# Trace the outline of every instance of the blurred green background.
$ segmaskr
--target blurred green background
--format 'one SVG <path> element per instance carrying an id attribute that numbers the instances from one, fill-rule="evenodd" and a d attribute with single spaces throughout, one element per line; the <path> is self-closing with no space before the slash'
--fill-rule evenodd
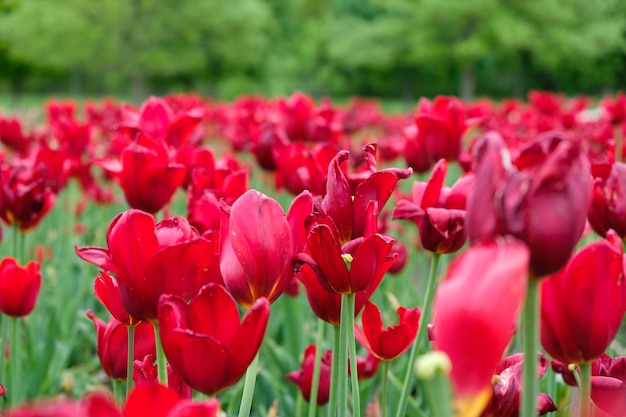
<path id="1" fill-rule="evenodd" d="M 315 97 L 328 96 L 340 100 L 355 95 L 410 102 L 422 96 L 453 93 L 467 99 L 478 97 L 524 97 L 529 89 L 548 89 L 571 94 L 591 94 L 597 96 L 623 88 L 626 77 L 626 2 L 617 0 L 171 0 L 0 0 L 0 95 L 17 102 L 30 94 L 87 97 L 110 95 L 137 102 L 149 95 L 194 91 L 206 96 L 229 100 L 241 94 L 281 95 L 301 90 Z"/>

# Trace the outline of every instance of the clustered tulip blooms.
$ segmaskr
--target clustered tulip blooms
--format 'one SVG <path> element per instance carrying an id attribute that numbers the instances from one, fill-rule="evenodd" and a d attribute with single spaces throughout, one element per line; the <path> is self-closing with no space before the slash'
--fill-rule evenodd
<path id="1" fill-rule="evenodd" d="M 625 358 L 611 356 L 626 312 L 626 289 L 622 240 L 626 235 L 623 148 L 626 101 L 623 94 L 601 101 L 599 112 L 586 113 L 590 100 L 534 91 L 526 104 L 519 100 L 466 102 L 447 96 L 421 100 L 412 114 L 386 115 L 373 102 L 355 101 L 341 108 L 326 100 L 318 104 L 302 93 L 275 100 L 246 96 L 231 104 L 208 101 L 198 96 L 151 97 L 137 108 L 110 100 L 86 106 L 84 120 L 74 102 L 48 101 L 44 125 L 36 126 L 0 114 L 0 221 L 15 230 L 14 235 L 0 229 L 3 251 L 13 244 L 15 256 L 0 259 L 0 312 L 17 319 L 32 313 L 41 285 L 40 262 L 20 266 L 28 252 L 20 253 L 22 232 L 34 229 L 59 201 L 80 217 L 92 202 L 125 202 L 130 207 L 109 220 L 104 244 L 89 241 L 100 233 L 83 233 L 75 248 L 77 256 L 99 268 L 93 292 L 112 316 L 106 322 L 87 312 L 95 327 L 96 352 L 104 372 L 113 380 L 128 378 L 127 399 L 121 408 L 107 395 L 86 395 L 82 401 L 67 400 L 19 408 L 19 391 L 10 386 L 9 417 L 45 415 L 136 417 L 142 415 L 176 417 L 220 414 L 218 400 L 192 401 L 194 391 L 227 399 L 229 415 L 236 401 L 221 393 L 245 377 L 240 415 L 245 415 L 249 383 L 258 372 L 266 378 L 265 355 L 289 365 L 287 380 L 295 384 L 315 415 L 315 405 L 333 404 L 330 417 L 344 416 L 351 404 L 353 416 L 398 411 L 397 416 L 413 415 L 405 406 L 425 409 L 423 403 L 404 400 L 416 394 L 428 402 L 429 378 L 413 388 L 413 357 L 432 349 L 449 360 L 448 390 L 437 397 L 450 413 L 466 417 L 523 417 L 569 408 L 562 387 L 534 396 L 539 378 L 548 386 L 555 381 L 544 351 L 568 384 L 591 371 L 590 386 L 583 381 L 575 395 L 613 417 L 624 417 L 626 386 Z M 20 386 L 12 370 L 23 350 L 13 344 L 25 340 L 33 347 L 32 330 L 23 338 L 14 329 L 8 339 L 11 344 L 0 377 Z M 537 327 L 520 313 L 524 299 L 530 307 L 540 285 L 541 347 L 524 332 Z M 386 401 L 387 374 L 394 385 L 401 373 L 404 378 L 397 411 Z M 432 256 L 429 284 L 422 295 L 422 248 Z M 384 312 L 383 294 L 402 287 L 402 302 Z M 313 317 L 318 317 L 319 340 L 301 353 Z M 61 194 L 73 177 L 85 193 L 78 202 Z M 251 189 L 249 181 L 285 191 L 275 200 L 270 191 Z M 380 362 L 385 374 L 360 390 L 358 380 L 376 376 Z M 443 280 L 437 289 L 438 271 L 456 251 Z M 261 350 L 267 331 L 279 332 L 275 343 Z M 278 414 L 290 414 L 289 402 L 279 397 Z M 331 326 L 335 343 L 330 351 L 323 328 Z M 382 400 L 361 407 L 359 394 Z M 401 184 L 415 172 L 428 173 L 411 184 Z M 280 310 L 275 322 L 269 323 L 270 309 Z M 397 322 L 387 328 L 390 313 L 397 313 Z M 314 376 L 316 352 L 321 373 Z M 401 276 L 387 279 L 385 274 L 399 271 Z M 284 292 L 291 298 L 276 302 Z"/>

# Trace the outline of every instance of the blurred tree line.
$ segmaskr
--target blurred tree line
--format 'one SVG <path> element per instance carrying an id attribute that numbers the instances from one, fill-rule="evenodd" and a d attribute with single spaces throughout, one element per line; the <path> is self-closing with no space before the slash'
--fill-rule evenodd
<path id="1" fill-rule="evenodd" d="M 626 76 L 626 2 L 619 0 L 215 0 L 62 0 L 0 0 L 0 92 L 18 95 L 23 92 L 84 95 L 122 95 L 139 101 L 147 95 L 189 90 L 227 100 L 247 92 L 272 96 L 300 90 L 316 96 L 374 96 L 412 101 L 421 96 L 456 94 L 468 99 L 477 96 L 522 96 L 531 88 L 550 89 L 572 94 L 582 93 L 599 94 L 624 87 Z"/>

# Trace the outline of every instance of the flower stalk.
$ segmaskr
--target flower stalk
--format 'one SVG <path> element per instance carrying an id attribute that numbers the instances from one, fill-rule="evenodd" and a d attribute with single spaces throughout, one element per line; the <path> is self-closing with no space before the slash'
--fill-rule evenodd
<path id="1" fill-rule="evenodd" d="M 538 352 L 539 297 L 540 281 L 531 276 L 529 277 L 526 297 L 523 309 L 523 347 L 524 357 L 522 378 L 523 388 L 521 397 L 520 414 L 521 417 L 536 417 L 536 399 L 538 392 L 536 373 L 538 362 L 537 352 Z"/>

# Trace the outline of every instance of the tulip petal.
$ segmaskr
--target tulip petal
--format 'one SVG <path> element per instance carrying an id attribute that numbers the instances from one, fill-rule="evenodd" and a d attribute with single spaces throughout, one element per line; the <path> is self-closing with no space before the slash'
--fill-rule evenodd
<path id="1" fill-rule="evenodd" d="M 135 388 L 129 395 L 124 407 L 123 415 L 126 417 L 140 417 L 148 415 L 154 417 L 167 417 L 169 412 L 179 400 L 178 394 L 172 390 L 160 384 L 147 384 Z"/>
<path id="2" fill-rule="evenodd" d="M 341 250 L 329 227 L 320 223 L 311 229 L 307 238 L 308 248 L 321 273 L 318 277 L 322 286 L 326 287 L 330 290 L 340 294 L 344 294 L 353 292 L 350 274 L 343 258 Z"/>
<path id="3" fill-rule="evenodd" d="M 369 287 L 372 282 L 379 280 L 395 261 L 395 257 L 389 256 L 394 242 L 394 239 L 386 238 L 379 234 L 375 234 L 365 239 L 354 254 L 350 269 L 351 288 L 351 292 L 357 292 L 362 291 Z"/>
<path id="4" fill-rule="evenodd" d="M 240 326 L 240 320 L 239 313 L 236 302 L 230 294 L 222 286 L 215 284 L 209 284 L 204 286 L 192 301 L 187 311 L 187 320 L 188 326 L 198 333 L 212 335 L 221 343 L 226 346 L 231 343 Z M 219 315 L 214 313 L 219 311 Z"/>

